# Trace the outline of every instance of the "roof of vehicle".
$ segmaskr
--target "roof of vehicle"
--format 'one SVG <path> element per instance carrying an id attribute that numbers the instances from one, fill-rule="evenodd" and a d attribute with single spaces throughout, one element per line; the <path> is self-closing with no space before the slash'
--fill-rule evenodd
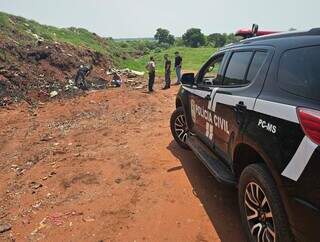
<path id="1" fill-rule="evenodd" d="M 227 50 L 231 48 L 240 47 L 248 45 L 264 45 L 269 46 L 289 48 L 293 48 L 301 46 L 306 45 L 320 44 L 320 28 L 315 28 L 308 31 L 294 31 L 278 33 L 256 37 L 245 39 L 237 43 L 231 44 L 224 47 L 219 51 Z"/>

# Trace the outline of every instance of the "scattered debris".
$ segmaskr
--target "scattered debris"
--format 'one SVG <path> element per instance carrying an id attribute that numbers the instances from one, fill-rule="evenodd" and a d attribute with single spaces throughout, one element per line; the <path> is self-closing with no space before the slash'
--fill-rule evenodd
<path id="1" fill-rule="evenodd" d="M 31 236 L 32 236 L 36 235 L 39 231 L 47 226 L 46 223 L 47 218 L 44 218 L 39 224 L 38 228 L 37 228 L 31 232 Z"/>
<path id="2" fill-rule="evenodd" d="M 48 217 L 47 219 L 55 225 L 57 226 L 61 226 L 64 222 L 64 216 L 65 218 L 66 214 L 59 213 L 56 213 L 54 214 L 53 214 L 49 216 Z"/>
<path id="3" fill-rule="evenodd" d="M 94 222 L 95 220 L 96 219 L 92 218 L 88 217 L 90 218 L 83 218 L 83 221 L 86 222 Z"/>
<path id="4" fill-rule="evenodd" d="M 138 90 L 141 89 L 145 88 L 145 86 L 144 85 L 140 85 L 135 87 L 134 88 Z"/>
<path id="5" fill-rule="evenodd" d="M 37 190 L 43 186 L 43 185 L 37 182 L 34 182 L 34 181 L 30 183 L 29 186 L 33 191 L 34 194 L 35 190 Z"/>
<path id="6" fill-rule="evenodd" d="M 140 72 L 138 71 L 132 70 L 128 68 L 120 70 L 118 69 L 112 68 L 107 71 L 107 75 L 113 75 L 115 73 L 119 74 L 117 75 L 122 75 L 127 77 L 128 78 L 132 78 L 143 77 L 145 73 L 144 72 Z"/>
<path id="7" fill-rule="evenodd" d="M 0 233 L 3 233 L 8 231 L 12 229 L 10 228 L 12 228 L 10 224 L 0 224 Z"/>
<path id="8" fill-rule="evenodd" d="M 50 172 L 51 173 L 47 176 L 51 178 L 53 176 L 57 174 L 55 173 L 57 172 L 54 171 Z"/>
<path id="9" fill-rule="evenodd" d="M 46 134 L 39 140 L 44 142 L 49 141 L 54 138 L 48 134 Z"/>
<path id="10" fill-rule="evenodd" d="M 40 202 L 35 203 L 37 204 L 32 205 L 32 207 L 36 209 L 40 208 L 40 207 L 42 204 L 41 200 Z"/>
<path id="11" fill-rule="evenodd" d="M 57 91 L 53 91 L 51 92 L 50 93 L 50 97 L 52 98 L 58 95 L 58 92 Z"/>

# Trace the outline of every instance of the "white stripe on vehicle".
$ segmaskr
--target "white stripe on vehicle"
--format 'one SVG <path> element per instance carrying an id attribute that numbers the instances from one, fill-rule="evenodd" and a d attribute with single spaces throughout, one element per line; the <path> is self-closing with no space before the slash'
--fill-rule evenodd
<path id="1" fill-rule="evenodd" d="M 245 106 L 246 106 L 248 110 L 253 110 L 256 98 L 240 96 L 237 96 L 225 94 L 217 93 L 215 96 L 213 104 L 211 110 L 215 112 L 217 103 L 219 103 L 231 106 L 236 106 L 239 102 L 243 102 Z"/>
<path id="2" fill-rule="evenodd" d="M 208 122 L 206 122 L 206 136 L 209 140 L 213 140 L 213 125 Z"/>
<path id="3" fill-rule="evenodd" d="M 211 99 L 208 103 L 208 110 L 212 110 L 212 107 L 214 103 L 215 99 L 216 92 L 217 92 L 219 88 L 213 88 L 212 91 L 211 95 Z"/>
<path id="4" fill-rule="evenodd" d="M 314 152 L 318 145 L 316 144 L 306 136 L 305 136 L 297 150 L 295 154 L 287 166 L 282 173 L 282 175 L 289 178 L 294 181 L 297 181 L 303 172 L 309 161 Z"/>
<path id="5" fill-rule="evenodd" d="M 201 90 L 190 88 L 183 86 L 183 88 L 189 92 L 202 98 L 204 98 L 208 96 L 209 94 L 210 96 L 211 91 Z"/>
<path id="6" fill-rule="evenodd" d="M 211 94 L 211 99 L 207 106 L 209 110 L 215 111 L 217 103 L 226 104 L 224 105 L 236 106 L 241 100 L 244 104 L 248 110 L 253 110 L 260 113 L 292 122 L 299 123 L 298 117 L 296 111 L 296 106 L 289 105 L 285 104 L 258 99 L 252 97 L 238 96 L 219 93 L 216 93 L 219 88 L 213 88 Z M 210 95 L 210 91 L 200 90 L 190 88 L 186 87 L 182 87 L 191 93 L 204 98 Z"/>
<path id="7" fill-rule="evenodd" d="M 210 127 L 210 123 L 208 122 L 206 122 L 206 137 L 209 137 Z"/>
<path id="8" fill-rule="evenodd" d="M 290 105 L 273 102 L 268 101 L 259 99 L 257 99 L 255 104 L 254 111 L 264 114 L 279 118 L 285 120 L 290 121 L 295 123 L 299 123 L 299 122 L 296 110 L 296 106 L 292 106 Z"/>
<path id="9" fill-rule="evenodd" d="M 211 140 L 213 140 L 213 126 L 214 125 L 210 124 L 209 138 Z"/>

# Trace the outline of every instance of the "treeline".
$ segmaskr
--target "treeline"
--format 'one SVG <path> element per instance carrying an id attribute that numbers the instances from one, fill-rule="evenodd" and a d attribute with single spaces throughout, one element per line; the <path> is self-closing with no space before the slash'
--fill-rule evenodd
<path id="1" fill-rule="evenodd" d="M 176 38 L 171 34 L 169 30 L 160 28 L 158 28 L 154 37 L 156 41 L 160 44 L 165 44 L 169 46 L 175 45 L 178 46 L 184 46 L 196 48 L 204 46 L 222 47 L 224 45 L 237 42 L 238 40 L 234 34 L 218 33 L 213 33 L 209 35 L 206 35 L 202 33 L 201 29 L 197 28 L 191 28 L 186 31 L 181 38 Z"/>
<path id="2" fill-rule="evenodd" d="M 201 30 L 196 28 L 192 28 L 186 31 L 186 33 L 181 37 L 176 37 L 171 34 L 169 30 L 161 28 L 158 28 L 154 36 L 154 39 L 124 40 L 110 41 L 113 39 L 109 38 L 109 45 L 113 43 L 113 51 L 117 53 L 118 57 L 123 58 L 121 59 L 135 58 L 152 53 L 158 53 L 173 46 L 180 47 L 188 47 L 197 48 L 207 46 L 219 48 L 227 44 L 234 43 L 238 41 L 234 34 L 225 34 L 215 33 L 208 35 L 203 34 Z"/>

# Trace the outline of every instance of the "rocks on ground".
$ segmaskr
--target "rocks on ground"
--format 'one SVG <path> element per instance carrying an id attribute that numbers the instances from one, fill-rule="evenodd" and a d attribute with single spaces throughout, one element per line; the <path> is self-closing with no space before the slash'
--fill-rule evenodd
<path id="1" fill-rule="evenodd" d="M 4 224 L 0 224 L 0 233 L 3 233 L 8 231 L 11 230 L 11 225 L 6 223 Z"/>

